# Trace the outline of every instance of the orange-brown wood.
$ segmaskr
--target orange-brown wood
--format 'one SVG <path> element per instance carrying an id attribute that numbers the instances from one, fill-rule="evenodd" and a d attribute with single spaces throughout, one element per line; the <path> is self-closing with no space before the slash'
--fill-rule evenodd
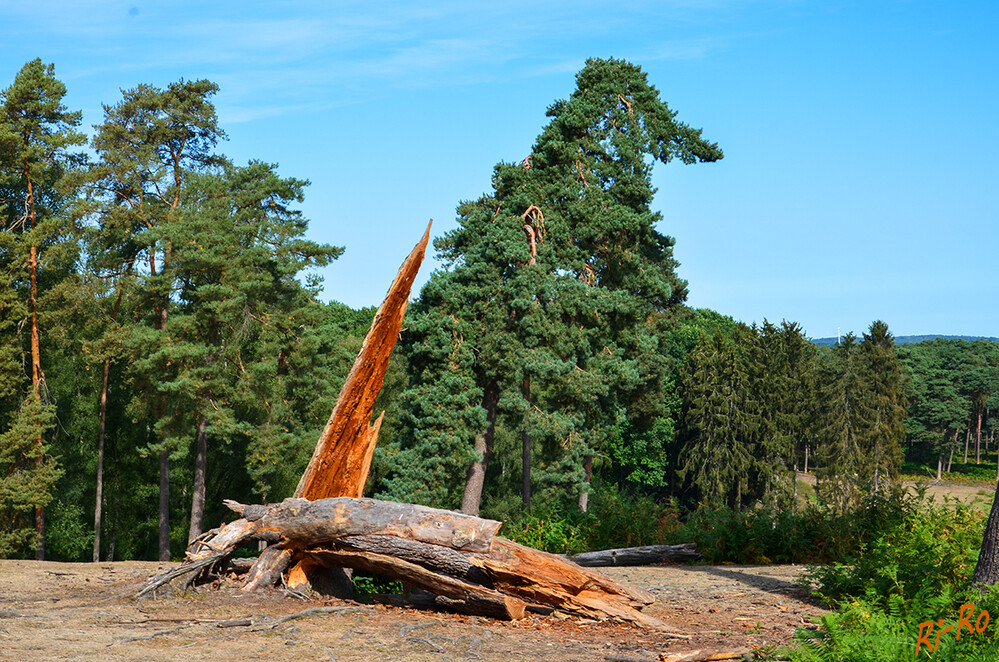
<path id="1" fill-rule="evenodd" d="M 361 497 L 367 478 L 381 420 L 370 426 L 375 401 L 382 387 L 390 356 L 399 335 L 413 282 L 422 262 L 428 241 L 431 224 L 428 224 L 425 234 L 402 265 L 375 317 L 327 424 L 321 435 L 313 456 L 293 496 L 313 500 L 332 497 Z"/>

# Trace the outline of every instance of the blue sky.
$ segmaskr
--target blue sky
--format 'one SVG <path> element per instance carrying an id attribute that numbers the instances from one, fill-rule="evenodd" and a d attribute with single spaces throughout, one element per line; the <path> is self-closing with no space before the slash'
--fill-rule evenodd
<path id="1" fill-rule="evenodd" d="M 727 157 L 717 164 L 660 166 L 655 175 L 662 232 L 675 237 L 681 276 L 689 280 L 690 302 L 747 321 L 794 319 L 814 338 L 865 330 L 873 319 L 884 319 L 897 335 L 931 333 L 999 336 L 999 128 L 998 44 L 999 2 L 670 0 L 655 2 L 436 2 L 417 6 L 400 2 L 180 2 L 132 0 L 0 1 L 0 19 L 10 38 L 0 41 L 0 86 L 7 86 L 24 62 L 40 56 L 69 88 L 67 105 L 82 110 L 87 128 L 102 120 L 101 103 L 117 103 L 121 90 L 145 83 L 162 86 L 178 79 L 210 78 L 222 87 L 215 104 L 229 139 L 220 149 L 240 163 L 252 158 L 280 164 L 280 173 L 312 180 L 303 209 L 311 221 L 311 238 L 347 247 L 345 255 L 325 271 L 325 297 L 356 306 L 379 304 L 401 261 L 433 217 L 435 237 L 454 226 L 454 206 L 488 190 L 493 164 L 524 158 L 544 124 L 546 106 L 572 92 L 575 75 L 587 57 L 620 57 L 641 65 L 679 117 L 722 145 Z M 424 265 L 419 286 L 437 264 Z"/>

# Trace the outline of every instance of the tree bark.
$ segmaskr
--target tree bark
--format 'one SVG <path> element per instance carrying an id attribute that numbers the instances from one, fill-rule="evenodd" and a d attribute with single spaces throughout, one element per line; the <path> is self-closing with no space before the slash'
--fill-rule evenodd
<path id="1" fill-rule="evenodd" d="M 806 442 L 805 447 L 804 471 L 804 473 L 808 473 L 809 460 L 809 456 L 810 444 Z"/>
<path id="2" fill-rule="evenodd" d="M 983 538 L 981 549 L 973 578 L 973 584 L 978 586 L 984 593 L 999 580 L 999 485 L 997 485 L 996 493 Z"/>
<path id="3" fill-rule="evenodd" d="M 975 457 L 976 464 L 980 464 L 981 452 L 980 454 L 981 444 L 981 426 L 983 410 L 983 405 L 979 402 L 977 405 L 976 415 L 977 414 L 975 438 Z"/>
<path id="4" fill-rule="evenodd" d="M 98 440 L 97 473 L 96 480 L 95 517 L 95 533 L 93 553 L 93 562 L 99 562 L 100 556 L 102 525 L 103 483 L 103 470 L 106 427 L 107 403 L 109 384 L 110 358 L 105 358 L 103 367 L 102 382 L 100 397 Z M 113 325 L 116 322 L 123 296 L 123 291 L 119 288 L 111 319 Z"/>
<path id="5" fill-rule="evenodd" d="M 38 265 L 38 249 L 32 236 L 29 248 L 29 311 L 31 323 L 30 340 L 33 396 L 38 403 L 42 403 L 41 388 L 42 376 L 40 356 L 40 337 L 38 315 L 37 273 Z M 29 232 L 36 227 L 37 219 L 33 189 L 33 184 L 28 163 L 24 161 L 23 173 L 27 187 L 26 212 Z M 45 560 L 45 541 L 44 510 L 43 506 L 37 506 L 35 511 L 36 539 L 35 560 Z M 44 453 L 40 452 L 35 462 L 36 470 L 40 471 L 44 462 Z M 44 443 L 40 430 L 36 442 L 40 449 L 44 449 Z"/>
<path id="6" fill-rule="evenodd" d="M 950 450 L 949 456 L 947 464 L 947 472 L 950 473 L 951 471 L 952 464 L 954 452 L 954 447 L 953 444 Z"/>
<path id="7" fill-rule="evenodd" d="M 164 449 L 160 452 L 159 463 L 159 539 L 158 548 L 160 561 L 170 561 L 170 536 L 169 513 L 169 485 L 170 459 L 168 450 Z"/>
<path id="8" fill-rule="evenodd" d="M 581 513 L 586 513 L 588 508 L 589 487 L 591 479 L 593 455 L 589 454 L 585 456 L 583 465 L 584 471 L 584 482 L 581 488 L 578 500 L 578 505 Z"/>
<path id="9" fill-rule="evenodd" d="M 529 511 L 531 504 L 531 438 L 527 426 L 526 414 L 523 424 L 522 433 L 522 505 L 523 511 Z M 523 383 L 523 396 L 528 405 L 530 404 L 530 377 L 525 377 Z"/>
<path id="10" fill-rule="evenodd" d="M 963 463 L 967 464 L 968 460 L 968 456 L 970 443 L 970 426 L 966 432 L 964 455 Z"/>
<path id="11" fill-rule="evenodd" d="M 461 512 L 470 515 L 478 515 L 480 508 L 482 491 L 494 434 L 500 393 L 496 381 L 490 381 L 485 386 L 483 398 L 483 407 L 486 411 L 486 428 L 476 437 L 474 451 L 476 456 L 469 468 L 466 477 L 466 483 L 462 500 Z"/>
<path id="12" fill-rule="evenodd" d="M 943 452 L 942 454 L 942 450 L 938 455 L 937 479 L 939 482 L 942 478 Z"/>
<path id="13" fill-rule="evenodd" d="M 676 545 L 656 545 L 595 551 L 572 555 L 567 558 L 579 566 L 590 567 L 624 566 L 647 565 L 669 561 L 676 562 L 683 562 L 700 559 L 701 555 L 697 552 L 695 542 Z"/>
<path id="14" fill-rule="evenodd" d="M 100 560 L 102 518 L 104 446 L 105 439 L 108 385 L 109 381 L 110 359 L 105 359 L 103 367 L 102 386 L 100 396 L 100 409 L 98 433 L 97 468 L 94 528 L 95 532 L 93 550 L 93 562 L 97 564 Z"/>
<path id="15" fill-rule="evenodd" d="M 205 414 L 198 414 L 196 448 L 192 502 L 188 544 L 192 542 L 202 534 L 203 528 L 206 483 L 207 453 L 207 432 L 208 422 Z"/>

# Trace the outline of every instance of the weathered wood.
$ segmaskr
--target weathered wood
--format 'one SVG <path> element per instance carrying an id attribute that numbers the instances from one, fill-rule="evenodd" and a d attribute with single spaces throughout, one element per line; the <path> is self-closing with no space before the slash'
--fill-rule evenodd
<path id="1" fill-rule="evenodd" d="M 585 567 L 627 566 L 628 565 L 646 565 L 668 561 L 683 562 L 700 559 L 701 555 L 697 552 L 695 543 L 686 543 L 677 545 L 655 545 L 594 551 L 573 555 L 568 557 L 572 562 Z"/>
<path id="2" fill-rule="evenodd" d="M 501 523 L 448 511 L 416 505 L 362 498 L 339 497 L 319 500 L 291 499 L 264 508 L 227 502 L 228 506 L 241 515 L 255 517 L 249 537 L 282 543 L 288 548 L 303 549 L 346 536 L 389 535 L 466 551 L 487 552 Z"/>
<path id="3" fill-rule="evenodd" d="M 371 535 L 373 536 L 349 536 L 335 540 L 335 545 L 338 550 L 384 554 L 421 566 L 433 572 L 491 588 L 490 578 L 481 569 L 471 563 L 465 554 L 453 549 L 392 536 Z"/>
<path id="4" fill-rule="evenodd" d="M 210 532 L 193 542 L 187 553 L 184 563 L 156 574 L 135 597 L 140 597 L 180 577 L 189 576 L 187 585 L 194 581 L 201 571 L 230 555 L 239 545 L 250 537 L 254 527 L 253 523 L 242 518 Z"/>
<path id="5" fill-rule="evenodd" d="M 515 620 L 523 618 L 526 607 L 525 601 L 488 588 L 436 573 L 413 563 L 383 554 L 330 549 L 311 549 L 307 555 L 330 567 L 348 567 L 395 579 L 461 603 L 451 606 L 457 610 L 507 620 Z"/>
<path id="6" fill-rule="evenodd" d="M 279 582 L 292 557 L 292 551 L 281 545 L 271 545 L 264 549 L 258 558 L 257 562 L 252 566 L 244 585 L 240 590 L 247 592 L 274 586 Z"/>
<path id="7" fill-rule="evenodd" d="M 138 596 L 143 595 L 181 576 L 191 575 L 190 582 L 203 569 L 228 556 L 240 545 L 250 540 L 264 540 L 282 545 L 267 548 L 251 571 L 251 580 L 257 588 L 265 585 L 258 577 L 276 577 L 275 572 L 282 572 L 290 563 L 291 555 L 279 554 L 279 550 L 303 550 L 347 536 L 392 535 L 447 548 L 487 553 L 501 523 L 428 507 L 369 499 L 355 499 L 342 497 L 315 501 L 288 499 L 278 505 L 245 505 L 229 500 L 225 502 L 228 507 L 244 517 L 207 534 L 193 543 L 184 563 L 154 576 Z"/>
<path id="8" fill-rule="evenodd" d="M 654 602 L 654 597 L 647 591 L 619 584 L 600 574 L 581 567 L 557 556 L 526 547 L 500 537 L 495 537 L 490 552 L 468 554 L 469 560 L 489 575 L 494 588 L 503 593 L 519 597 L 529 602 L 549 605 L 568 612 L 599 619 L 611 617 L 654 627 L 663 627 L 662 622 L 638 610 Z"/>
<path id="9" fill-rule="evenodd" d="M 381 420 L 380 416 L 373 426 L 369 426 L 375 401 L 381 389 L 391 353 L 396 343 L 408 302 L 410 290 L 423 258 L 429 238 L 430 223 L 426 232 L 401 267 L 375 317 L 365 338 L 360 352 L 342 389 L 330 418 L 319 439 L 314 454 L 293 496 L 313 500 L 339 496 L 361 497 L 367 478 Z"/>

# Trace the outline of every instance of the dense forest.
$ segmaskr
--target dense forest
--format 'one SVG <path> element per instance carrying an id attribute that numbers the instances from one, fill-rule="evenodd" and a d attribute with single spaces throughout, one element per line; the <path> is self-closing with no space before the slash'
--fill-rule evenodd
<path id="1" fill-rule="evenodd" d="M 815 345 L 793 321 L 748 326 L 715 311 L 689 308 L 670 237 L 660 233 L 650 174 L 655 164 L 713 162 L 723 151 L 679 119 L 638 67 L 619 60 L 589 60 L 569 98 L 554 102 L 527 159 L 496 164 L 490 192 L 457 205 L 457 227 L 434 242 L 443 264 L 413 301 L 379 404 L 387 413 L 366 494 L 483 514 L 515 523 L 527 517 L 586 513 L 598 502 L 621 506 L 637 498 L 694 517 L 703 507 L 797 509 L 801 500 L 796 471 L 815 472 L 818 502 L 841 514 L 897 484 L 904 462 L 927 464 L 940 476 L 958 459 L 966 465 L 996 451 L 999 343 L 941 339 L 900 346 L 881 320 L 831 347 Z M 107 560 L 176 558 L 193 538 L 223 520 L 222 497 L 248 502 L 278 501 L 292 494 L 375 311 L 320 301 L 322 284 L 311 269 L 335 261 L 343 249 L 306 240 L 308 221 L 297 209 L 309 182 L 284 175 L 265 158 L 237 165 L 219 150 L 225 136 L 211 101 L 219 88 L 206 80 L 135 86 L 108 105 L 88 138 L 52 67 L 37 60 L 26 64 L 0 98 L 0 557 Z"/>

